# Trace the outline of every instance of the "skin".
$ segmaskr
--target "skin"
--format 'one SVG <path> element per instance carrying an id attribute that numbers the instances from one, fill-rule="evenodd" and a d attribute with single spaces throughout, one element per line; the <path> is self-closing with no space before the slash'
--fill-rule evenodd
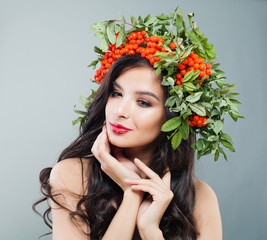
<path id="1" fill-rule="evenodd" d="M 115 182 L 120 186 L 124 193 L 122 202 L 102 239 L 149 239 L 164 239 L 159 226 L 160 221 L 165 211 L 173 198 L 173 194 L 170 188 L 171 174 L 168 172 L 161 178 L 148 167 L 160 129 L 165 120 L 164 109 L 163 91 L 160 82 L 153 69 L 147 68 L 136 68 L 124 72 L 115 82 L 113 92 L 109 98 L 106 107 L 106 124 L 93 145 L 92 152 L 101 165 L 101 169 Z M 195 216 L 199 233 L 198 240 L 222 239 L 220 214 L 216 196 L 210 187 L 203 182 L 195 179 L 196 195 Z M 53 193 L 63 192 L 63 197 L 57 197 L 58 201 L 71 210 L 75 210 L 78 199 L 64 192 L 72 192 L 80 194 L 84 191 L 82 181 L 86 182 L 86 179 L 81 180 L 81 171 L 79 159 L 66 159 L 55 166 L 51 172 L 50 181 Z M 53 240 L 68 239 L 87 239 L 73 225 L 69 218 L 68 211 L 58 207 L 52 200 L 53 234 Z M 122 124 L 130 130 L 123 134 L 119 134 L 113 131 L 110 123 Z M 86 232 L 90 231 L 86 225 L 79 225 Z M 148 192 L 150 196 L 143 200 L 143 192 Z M 88 161 L 84 160 L 85 168 L 89 167 Z"/>
<path id="2" fill-rule="evenodd" d="M 113 145 L 124 149 L 126 156 L 132 160 L 141 154 L 142 161 L 149 161 L 152 153 L 155 139 L 158 137 L 162 125 L 165 121 L 165 116 L 163 90 L 161 84 L 161 79 L 156 75 L 154 70 L 149 68 L 136 68 L 127 71 L 118 77 L 113 85 L 113 91 L 107 102 L 105 113 L 106 113 L 106 119 L 107 133 L 109 141 Z M 118 123 L 130 129 L 130 131 L 124 134 L 117 134 L 112 131 L 110 123 Z"/>

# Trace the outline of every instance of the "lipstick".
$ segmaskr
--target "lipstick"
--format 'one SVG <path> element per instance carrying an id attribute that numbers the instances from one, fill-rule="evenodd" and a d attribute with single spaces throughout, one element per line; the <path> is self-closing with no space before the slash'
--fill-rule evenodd
<path id="1" fill-rule="evenodd" d="M 115 123 L 111 123 L 110 121 L 111 130 L 115 133 L 118 134 L 122 134 L 126 133 L 133 130 L 130 130 L 132 129 L 127 128 L 124 126 L 120 124 Z"/>

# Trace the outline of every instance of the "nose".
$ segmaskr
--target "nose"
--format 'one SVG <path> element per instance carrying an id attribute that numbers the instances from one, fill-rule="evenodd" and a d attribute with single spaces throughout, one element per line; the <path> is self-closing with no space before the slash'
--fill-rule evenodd
<path id="1" fill-rule="evenodd" d="M 129 101 L 126 99 L 122 99 L 117 105 L 115 109 L 115 116 L 118 118 L 123 118 L 128 119 L 130 115 L 130 110 L 131 112 L 130 107 L 131 109 Z"/>

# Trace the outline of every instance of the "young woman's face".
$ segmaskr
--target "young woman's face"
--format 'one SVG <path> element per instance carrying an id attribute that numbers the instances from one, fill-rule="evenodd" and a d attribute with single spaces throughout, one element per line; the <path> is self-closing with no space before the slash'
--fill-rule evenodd
<path id="1" fill-rule="evenodd" d="M 105 111 L 106 117 L 107 132 L 110 143 L 118 147 L 126 148 L 141 147 L 149 146 L 158 136 L 161 130 L 161 126 L 165 121 L 164 98 L 163 89 L 161 85 L 161 81 L 153 69 L 144 67 L 140 68 L 135 68 L 126 71 L 117 78 L 113 84 L 113 90 L 108 100 Z"/>

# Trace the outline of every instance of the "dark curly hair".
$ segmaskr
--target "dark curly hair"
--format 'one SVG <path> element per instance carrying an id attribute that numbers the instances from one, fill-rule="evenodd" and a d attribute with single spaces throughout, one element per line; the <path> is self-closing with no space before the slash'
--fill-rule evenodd
<path id="1" fill-rule="evenodd" d="M 83 127 L 80 127 L 80 133 L 76 140 L 62 152 L 59 157 L 58 162 L 68 158 L 80 158 L 83 166 L 82 158 L 86 159 L 91 164 L 85 177 L 89 180 L 86 189 L 86 193 L 82 196 L 77 205 L 76 211 L 70 213 L 71 217 L 74 222 L 77 217 L 88 224 L 90 231 L 88 237 L 92 240 L 97 240 L 102 238 L 117 210 L 111 202 L 115 202 L 119 206 L 122 200 L 123 192 L 117 184 L 112 180 L 102 171 L 98 160 L 93 157 L 84 157 L 88 156 L 96 138 L 101 131 L 105 120 L 105 107 L 109 96 L 112 91 L 113 83 L 121 74 L 129 69 L 143 67 L 152 68 L 147 59 L 143 58 L 136 53 L 135 55 L 126 55 L 116 60 L 107 73 L 103 82 L 98 90 L 94 99 L 88 110 L 86 117 L 84 118 Z M 195 203 L 195 189 L 193 180 L 194 158 L 194 150 L 190 147 L 195 140 L 195 135 L 190 134 L 188 140 L 183 140 L 178 149 L 174 151 L 165 133 L 161 132 L 159 137 L 158 146 L 155 150 L 149 167 L 161 177 L 162 177 L 168 168 L 171 174 L 171 189 L 174 196 L 163 216 L 160 223 L 160 228 L 162 231 L 165 239 L 196 239 L 197 235 L 196 224 L 193 215 L 193 211 Z M 49 182 L 50 173 L 53 168 L 46 168 L 41 171 L 40 176 L 41 190 L 44 195 L 42 199 L 33 204 L 33 208 L 36 212 L 36 206 L 40 203 L 50 198 L 55 201 Z M 46 224 L 51 227 L 52 222 L 50 216 L 51 208 L 49 207 L 42 215 Z M 168 107 L 165 107 L 166 119 L 174 118 L 174 113 L 169 112 Z M 169 90 L 164 86 L 165 101 L 167 99 Z"/>

